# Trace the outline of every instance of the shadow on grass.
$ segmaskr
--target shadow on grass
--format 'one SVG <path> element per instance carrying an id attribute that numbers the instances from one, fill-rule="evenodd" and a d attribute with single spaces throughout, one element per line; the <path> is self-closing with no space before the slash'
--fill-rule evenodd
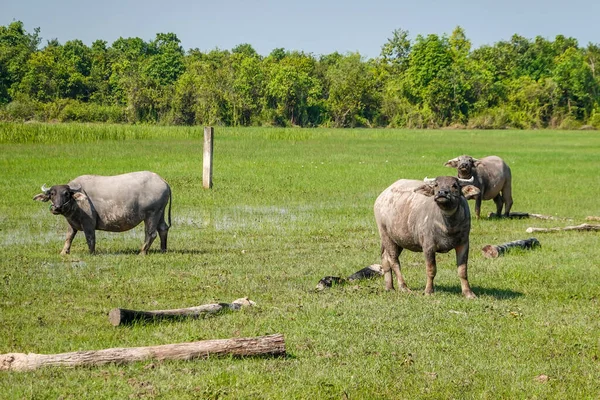
<path id="1" fill-rule="evenodd" d="M 492 297 L 499 300 L 506 299 L 512 299 L 517 298 L 523 296 L 523 293 L 510 290 L 506 289 L 490 288 L 486 288 L 482 287 L 472 286 L 472 291 L 478 296 L 487 296 Z M 461 287 L 459 286 L 453 286 L 435 285 L 435 292 L 444 292 L 458 294 L 462 294 Z"/>

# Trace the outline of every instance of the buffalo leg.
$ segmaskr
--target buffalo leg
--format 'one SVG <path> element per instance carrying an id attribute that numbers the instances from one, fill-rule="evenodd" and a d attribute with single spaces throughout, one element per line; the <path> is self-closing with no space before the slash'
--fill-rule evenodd
<path id="1" fill-rule="evenodd" d="M 502 210 L 504 202 L 504 200 L 501 194 L 499 194 L 493 199 L 496 206 L 497 211 L 496 215 L 497 217 L 501 217 L 502 215 Z"/>
<path id="2" fill-rule="evenodd" d="M 459 246 L 455 247 L 458 273 L 459 278 L 461 283 L 461 290 L 463 295 L 468 298 L 476 298 L 475 294 L 471 290 L 468 280 L 467 269 L 469 246 L 470 245 L 467 244 Z"/>
<path id="3" fill-rule="evenodd" d="M 146 230 L 145 237 L 145 241 L 140 252 L 142 255 L 146 254 L 157 235 L 157 231 L 155 229 L 152 233 Z"/>
<path id="4" fill-rule="evenodd" d="M 426 264 L 426 270 L 427 280 L 425 290 L 425 294 L 434 294 L 434 286 L 433 284 L 437 269 L 436 264 L 435 251 L 428 251 L 424 252 Z"/>
<path id="5" fill-rule="evenodd" d="M 66 238 L 63 249 L 62 250 L 60 254 L 65 255 L 70 253 L 70 248 L 73 240 L 77 232 L 78 231 L 69 224 L 69 226 L 66 234 Z"/>
<path id="6" fill-rule="evenodd" d="M 502 195 L 504 199 L 505 211 L 505 215 L 508 217 L 513 204 L 512 193 L 512 189 L 511 182 L 507 182 L 504 187 L 502 191 Z"/>
<path id="7" fill-rule="evenodd" d="M 161 248 L 161 252 L 164 252 L 163 253 L 167 251 L 167 240 L 169 227 L 164 220 L 164 216 L 162 216 L 158 226 L 158 233 L 160 238 Z"/>
<path id="8" fill-rule="evenodd" d="M 158 223 L 152 217 L 145 219 L 145 240 L 140 252 L 142 255 L 146 254 L 148 250 L 157 236 L 157 227 Z"/>
<path id="9" fill-rule="evenodd" d="M 480 211 L 482 202 L 483 194 L 483 189 L 480 194 L 476 197 L 475 206 L 475 214 L 477 219 L 481 218 L 480 217 Z"/>
<path id="10" fill-rule="evenodd" d="M 85 229 L 84 227 L 84 232 L 86 240 L 88 245 L 90 255 L 95 253 L 95 231 L 92 227 L 92 229 Z"/>
<path id="11" fill-rule="evenodd" d="M 389 242 L 384 248 L 382 252 L 382 268 L 384 272 L 385 289 L 390 290 L 394 289 L 393 284 L 392 269 L 396 277 L 399 286 L 399 290 L 406 292 L 409 291 L 400 269 L 399 257 L 403 249 L 394 243 Z"/>

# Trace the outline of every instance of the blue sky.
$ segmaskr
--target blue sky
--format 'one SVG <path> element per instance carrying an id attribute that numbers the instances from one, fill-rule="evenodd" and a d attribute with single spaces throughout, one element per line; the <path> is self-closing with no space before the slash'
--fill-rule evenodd
<path id="1" fill-rule="evenodd" d="M 474 47 L 509 39 L 515 33 L 531 39 L 538 35 L 550 39 L 560 34 L 577 38 L 581 47 L 590 43 L 600 43 L 600 0 L 528 0 L 465 0 L 460 2 L 427 0 L 397 1 L 385 0 L 295 0 L 219 0 L 207 1 L 107 0 L 99 1 L 71 0 L 0 0 L 0 25 L 7 25 L 14 20 L 22 20 L 27 31 L 32 33 L 35 27 L 41 28 L 42 44 L 55 37 L 61 43 L 78 38 L 88 45 L 100 38 L 111 44 L 120 37 L 139 37 L 147 41 L 154 39 L 156 33 L 173 32 L 179 37 L 185 50 L 196 48 L 206 51 L 216 48 L 230 49 L 241 43 L 250 43 L 259 54 L 267 55 L 276 47 L 319 54 L 357 52 L 368 58 L 378 56 L 382 46 L 396 29 L 409 30 L 411 40 L 419 34 L 450 34 L 457 25 L 463 26 Z"/>

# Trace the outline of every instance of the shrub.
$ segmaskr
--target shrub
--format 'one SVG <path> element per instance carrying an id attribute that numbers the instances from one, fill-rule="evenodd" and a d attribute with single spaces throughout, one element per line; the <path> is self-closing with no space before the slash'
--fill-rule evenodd
<path id="1" fill-rule="evenodd" d="M 0 120 L 9 121 L 22 122 L 29 121 L 34 119 L 36 115 L 37 104 L 35 101 L 27 99 L 23 99 L 21 100 L 14 100 L 6 105 L 0 109 Z"/>
<path id="2" fill-rule="evenodd" d="M 591 125 L 598 129 L 600 129 L 600 108 L 595 108 L 592 112 L 592 113 L 588 121 L 588 125 Z"/>
<path id="3" fill-rule="evenodd" d="M 582 125 L 582 123 L 569 116 L 568 116 L 562 120 L 559 125 L 558 128 L 562 130 L 575 130 L 579 129 Z"/>

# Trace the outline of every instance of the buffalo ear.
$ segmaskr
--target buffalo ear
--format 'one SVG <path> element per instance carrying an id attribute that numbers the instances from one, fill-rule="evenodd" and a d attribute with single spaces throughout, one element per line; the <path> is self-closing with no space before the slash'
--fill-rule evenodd
<path id="1" fill-rule="evenodd" d="M 50 200 L 50 196 L 44 193 L 42 193 L 35 195 L 33 198 L 34 201 L 46 202 Z"/>
<path id="2" fill-rule="evenodd" d="M 467 200 L 472 199 L 476 197 L 480 194 L 480 190 L 475 186 L 471 185 L 467 185 L 462 187 L 462 192 L 464 196 Z"/>
<path id="3" fill-rule="evenodd" d="M 84 193 L 80 192 L 73 192 L 72 195 L 73 199 L 74 199 L 77 201 L 86 200 L 87 198 L 87 197 Z"/>
<path id="4" fill-rule="evenodd" d="M 473 160 L 473 165 L 474 167 L 478 167 L 481 163 L 481 161 L 477 159 L 473 159 L 475 158 L 471 159 Z"/>
<path id="5" fill-rule="evenodd" d="M 414 190 L 415 193 L 417 193 L 430 197 L 434 195 L 434 189 L 432 185 L 428 184 L 425 184 L 415 189 Z"/>
<path id="6" fill-rule="evenodd" d="M 458 158 L 457 158 L 447 161 L 444 165 L 445 167 L 449 167 L 456 168 L 458 167 Z"/>

